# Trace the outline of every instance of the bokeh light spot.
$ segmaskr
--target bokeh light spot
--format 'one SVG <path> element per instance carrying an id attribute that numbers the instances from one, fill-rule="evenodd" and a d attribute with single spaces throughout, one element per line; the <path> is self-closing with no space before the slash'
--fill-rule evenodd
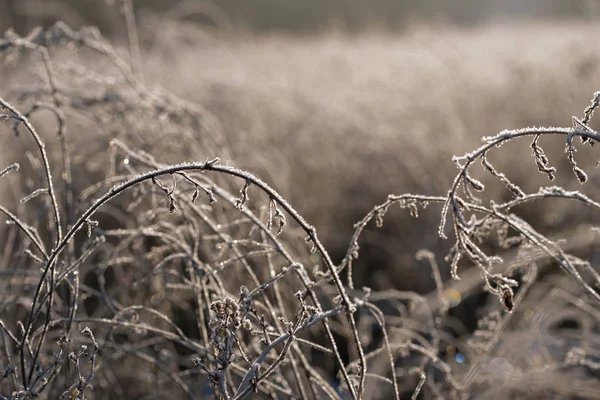
<path id="1" fill-rule="evenodd" d="M 451 307 L 455 307 L 460 304 L 460 303 L 462 299 L 461 293 L 457 290 L 452 288 L 449 288 L 445 290 L 444 289 L 443 296 L 449 303 L 450 308 Z"/>
<path id="2" fill-rule="evenodd" d="M 534 314 L 534 311 L 530 309 L 526 309 L 528 310 L 524 311 L 524 315 L 527 321 L 529 321 L 533 318 Z"/>

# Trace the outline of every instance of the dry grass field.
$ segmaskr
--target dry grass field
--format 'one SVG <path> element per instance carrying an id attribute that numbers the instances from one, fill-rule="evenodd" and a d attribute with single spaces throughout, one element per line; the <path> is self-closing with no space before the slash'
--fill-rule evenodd
<path id="1" fill-rule="evenodd" d="M 306 398 L 423 399 L 594 399 L 600 397 L 599 264 L 600 180 L 595 143 L 600 139 L 593 113 L 600 102 L 600 48 L 594 44 L 600 28 L 580 21 L 495 23 L 467 28 L 443 24 L 412 24 L 400 34 L 373 29 L 356 34 L 334 29 L 312 35 L 234 33 L 202 28 L 193 23 L 141 15 L 138 19 L 139 44 L 122 38 L 110 41 L 96 28 L 75 29 L 61 23 L 20 36 L 9 30 L 0 45 L 0 399 Z"/>

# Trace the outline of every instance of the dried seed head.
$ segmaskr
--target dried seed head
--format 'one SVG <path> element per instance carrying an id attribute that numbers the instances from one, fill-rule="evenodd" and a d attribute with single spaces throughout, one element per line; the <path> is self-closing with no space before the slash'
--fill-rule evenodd
<path id="1" fill-rule="evenodd" d="M 512 313 L 514 309 L 514 293 L 511 287 L 507 285 L 502 285 L 499 289 L 499 294 L 501 303 L 503 304 L 507 312 Z"/>
<path id="2" fill-rule="evenodd" d="M 586 173 L 580 168 L 576 166 L 573 166 L 573 171 L 575 174 L 579 182 L 582 184 L 586 182 L 588 178 Z"/>

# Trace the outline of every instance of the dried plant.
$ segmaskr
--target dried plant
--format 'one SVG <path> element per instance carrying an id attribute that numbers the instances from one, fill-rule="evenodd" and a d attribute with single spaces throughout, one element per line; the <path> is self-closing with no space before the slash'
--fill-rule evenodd
<path id="1" fill-rule="evenodd" d="M 529 193 L 490 161 L 501 145 L 530 138 L 531 166 L 553 181 L 558 171 L 540 144 L 547 139 L 563 141 L 568 165 L 578 183 L 585 184 L 587 175 L 575 154 L 578 148 L 591 147 L 600 136 L 589 124 L 600 100 L 598 91 L 580 118 L 573 117 L 573 126 L 506 130 L 484 139 L 481 147 L 453 160 L 459 170 L 445 195 L 392 194 L 357 223 L 342 260 L 336 264 L 316 230 L 278 191 L 252 173 L 220 162 L 232 158 L 228 138 L 212 115 L 200 107 L 144 85 L 141 75 L 142 63 L 131 2 L 123 1 L 129 34 L 130 63 L 94 28 L 75 30 L 59 22 L 48 30 L 36 29 L 23 38 L 10 31 L 0 42 L 0 60 L 11 66 L 34 65 L 23 73 L 26 85 L 14 85 L 10 97 L 0 94 L 2 134 L 14 136 L 11 146 L 27 149 L 19 161 L 0 165 L 0 182 L 16 199 L 0 206 L 4 224 L 0 236 L 4 251 L 0 260 L 0 399 L 57 398 L 303 398 L 510 398 L 542 396 L 550 389 L 554 394 L 584 398 L 598 397 L 597 310 L 599 276 L 593 261 L 578 253 L 594 242 L 594 230 L 584 226 L 573 247 L 540 232 L 518 210 L 526 204 L 559 199 L 600 212 L 600 203 L 582 193 L 551 185 Z M 424 249 L 415 256 L 431 273 L 434 290 L 429 297 L 412 291 L 368 289 L 355 275 L 365 229 L 372 223 L 382 228 L 393 205 L 417 217 L 436 205 L 441 207 L 438 235 L 452 243 L 444 264 L 438 265 L 438 255 Z M 478 324 L 470 330 L 453 312 L 457 303 L 479 293 L 497 300 L 474 306 Z M 194 159 L 176 163 L 160 161 L 162 154 L 152 155 L 152 142 L 160 140 L 175 148 L 183 141 Z M 80 127 L 94 127 L 103 147 L 91 150 L 76 135 Z M 501 200 L 488 198 L 486 188 L 495 182 L 506 188 L 510 196 Z M 443 281 L 448 270 L 456 283 Z M 102 75 L 88 64 L 102 65 Z M 98 178 L 92 185 L 81 176 Z"/>

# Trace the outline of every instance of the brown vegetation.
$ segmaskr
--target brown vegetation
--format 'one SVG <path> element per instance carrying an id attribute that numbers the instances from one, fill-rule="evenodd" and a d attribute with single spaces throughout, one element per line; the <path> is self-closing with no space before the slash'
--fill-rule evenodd
<path id="1" fill-rule="evenodd" d="M 598 398 L 597 223 L 599 212 L 594 142 L 600 139 L 591 116 L 599 101 L 592 85 L 599 80 L 599 51 L 591 45 L 597 29 L 576 24 L 504 24 L 474 29 L 417 27 L 399 36 L 373 32 L 352 36 L 334 32 L 313 37 L 217 35 L 165 20 L 152 38 L 142 35 L 141 57 L 111 44 L 93 28 L 74 30 L 63 24 L 22 37 L 10 32 L 1 40 L 0 183 L 0 244 L 0 398 L 196 398 L 257 396 L 275 398 L 385 398 L 415 396 L 426 398 Z"/>

